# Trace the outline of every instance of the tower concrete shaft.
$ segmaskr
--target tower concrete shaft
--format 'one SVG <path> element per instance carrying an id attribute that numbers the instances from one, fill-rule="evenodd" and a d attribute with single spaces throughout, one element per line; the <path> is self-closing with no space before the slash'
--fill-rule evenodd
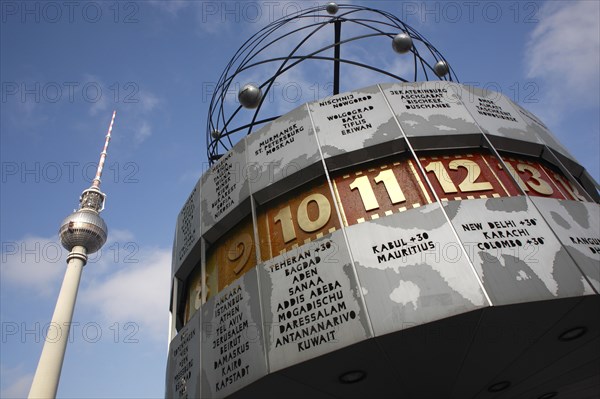
<path id="1" fill-rule="evenodd" d="M 29 395 L 29 399 L 48 398 L 55 398 L 59 381 L 66 348 L 82 271 L 87 261 L 86 249 L 81 246 L 77 246 L 72 249 L 67 259 L 67 268 L 47 335 Z"/>
<path id="2" fill-rule="evenodd" d="M 55 398 L 58 386 L 79 285 L 83 268 L 87 262 L 87 254 L 92 254 L 99 250 L 106 242 L 108 230 L 106 224 L 99 214 L 104 208 L 105 194 L 100 191 L 101 176 L 116 114 L 114 110 L 111 120 L 98 166 L 97 172 L 91 187 L 83 191 L 80 197 L 79 209 L 64 219 L 59 230 L 61 245 L 70 252 L 67 258 L 67 268 L 50 326 L 30 391 L 29 398 Z"/>

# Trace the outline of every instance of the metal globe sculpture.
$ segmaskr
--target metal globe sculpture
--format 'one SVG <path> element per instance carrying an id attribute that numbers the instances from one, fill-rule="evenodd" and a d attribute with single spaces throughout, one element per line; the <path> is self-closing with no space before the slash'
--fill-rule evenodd
<path id="1" fill-rule="evenodd" d="M 590 317 L 600 305 L 598 232 L 600 228 L 598 185 L 537 117 L 500 92 L 459 84 L 448 62 L 423 37 L 388 13 L 362 7 L 341 5 L 333 17 L 323 5 L 275 22 L 247 40 L 223 71 L 210 106 L 207 133 L 212 166 L 199 178 L 178 215 L 172 257 L 170 338 L 165 397 L 215 397 L 312 396 L 316 393 L 332 397 L 489 397 L 484 393 L 510 389 L 504 397 L 547 397 L 549 392 L 568 392 L 581 385 L 580 375 L 597 375 L 599 318 Z M 288 87 L 312 91 L 313 97 L 293 102 Z M 596 357 L 576 356 L 563 360 L 573 349 Z M 508 324 L 511 333 L 489 335 Z M 567 345 L 586 332 L 597 334 Z M 515 331 L 527 339 L 515 343 Z M 239 102 L 233 98 L 242 86 L 242 95 Z M 432 334 L 449 339 L 422 339 Z M 441 382 L 429 385 L 431 375 Z"/>
<path id="2" fill-rule="evenodd" d="M 213 163 L 236 144 L 241 138 L 303 103 L 354 88 L 356 76 L 372 79 L 373 83 L 426 81 L 431 80 L 458 81 L 456 75 L 440 52 L 425 38 L 414 29 L 390 13 L 362 6 L 330 3 L 325 5 L 309 8 L 273 21 L 246 40 L 229 61 L 218 81 L 209 106 L 206 133 L 208 160 Z M 298 98 L 294 102 L 291 93 L 298 92 L 304 88 L 304 95 L 308 89 L 316 88 L 320 91 L 311 98 Z M 404 64 L 402 70 L 408 70 L 407 74 L 400 74 L 394 52 L 406 55 L 400 59 Z M 298 84 L 299 76 L 306 80 L 303 74 L 309 75 L 310 84 Z M 303 72 L 302 67 L 309 65 L 315 71 Z M 239 103 L 230 97 L 237 91 Z M 390 57 L 389 63 L 382 62 L 385 57 Z M 388 50 L 391 38 L 393 51 Z M 256 86 L 246 84 L 250 81 L 256 82 Z M 215 130 L 221 132 L 218 136 L 214 134 Z"/>
<path id="3" fill-rule="evenodd" d="M 449 69 L 448 64 L 444 61 L 439 61 L 435 64 L 434 68 L 434 72 L 438 77 L 442 77 L 446 75 L 449 71 Z"/>
<path id="4" fill-rule="evenodd" d="M 332 2 L 326 6 L 326 10 L 330 15 L 334 15 L 339 11 L 339 7 L 336 3 Z"/>
<path id="5" fill-rule="evenodd" d="M 405 33 L 401 33 L 393 37 L 392 46 L 397 53 L 402 54 L 407 53 L 412 48 L 413 44 L 412 40 L 409 34 Z"/>
<path id="6" fill-rule="evenodd" d="M 252 84 L 246 84 L 240 91 L 238 95 L 238 99 L 241 105 L 246 108 L 250 109 L 254 109 L 258 107 L 262 98 L 262 93 L 260 88 Z"/>

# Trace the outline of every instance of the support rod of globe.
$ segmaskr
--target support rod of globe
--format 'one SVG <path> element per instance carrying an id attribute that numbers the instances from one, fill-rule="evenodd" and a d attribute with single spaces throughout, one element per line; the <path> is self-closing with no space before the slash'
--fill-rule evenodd
<path id="1" fill-rule="evenodd" d="M 74 309 L 82 271 L 87 261 L 86 247 L 74 246 L 67 258 L 67 267 L 50 326 L 47 335 L 29 394 L 29 398 L 55 398 L 58 386 Z"/>
<path id="2" fill-rule="evenodd" d="M 333 79 L 334 77 L 333 88 L 333 95 L 339 94 L 340 66 L 340 52 L 341 30 L 341 20 L 336 19 L 334 23 L 334 41 L 335 45 L 334 50 L 334 74 Z"/>

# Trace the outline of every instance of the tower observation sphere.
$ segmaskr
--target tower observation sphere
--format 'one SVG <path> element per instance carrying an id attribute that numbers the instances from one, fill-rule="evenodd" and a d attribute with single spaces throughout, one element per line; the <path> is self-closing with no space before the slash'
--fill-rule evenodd
<path id="1" fill-rule="evenodd" d="M 92 209 L 80 209 L 65 218 L 62 223 L 59 232 L 61 243 L 65 249 L 70 251 L 76 246 L 80 246 L 86 248 L 88 255 L 96 252 L 106 243 L 108 229 L 106 224 L 100 215 Z"/>

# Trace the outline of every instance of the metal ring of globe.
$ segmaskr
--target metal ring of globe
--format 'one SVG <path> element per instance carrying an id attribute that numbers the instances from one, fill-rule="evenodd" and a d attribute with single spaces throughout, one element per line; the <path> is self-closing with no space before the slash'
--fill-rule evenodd
<path id="1" fill-rule="evenodd" d="M 390 13 L 363 6 L 331 3 L 327 5 L 312 7 L 279 19 L 269 24 L 247 39 L 230 60 L 219 78 L 209 105 L 206 139 L 208 160 L 212 164 L 224 153 L 229 150 L 245 135 L 265 124 L 276 119 L 285 112 L 274 112 L 277 107 L 265 107 L 265 102 L 282 76 L 293 71 L 296 66 L 306 61 L 357 67 L 381 75 L 382 80 L 407 82 L 414 81 L 441 80 L 458 82 L 456 75 L 446 60 L 437 49 L 414 29 Z M 375 57 L 370 57 L 370 64 L 338 54 L 346 46 L 374 38 L 391 41 L 394 51 L 408 57 L 405 63 L 413 68 L 411 75 L 402 76 L 396 72 L 374 65 Z M 321 37 L 328 25 L 334 25 L 334 30 L 338 30 L 336 37 L 328 44 L 315 48 L 311 39 Z M 267 71 L 266 77 L 259 82 L 238 82 L 242 75 Z M 232 105 L 229 96 L 237 84 L 244 85 L 238 93 L 238 103 Z M 345 31 L 361 30 L 360 34 L 352 34 L 342 37 L 339 31 L 344 24 Z M 334 68 L 334 95 L 336 77 Z M 341 80 L 338 72 L 338 88 Z M 270 73 L 266 68 L 272 68 Z"/>

